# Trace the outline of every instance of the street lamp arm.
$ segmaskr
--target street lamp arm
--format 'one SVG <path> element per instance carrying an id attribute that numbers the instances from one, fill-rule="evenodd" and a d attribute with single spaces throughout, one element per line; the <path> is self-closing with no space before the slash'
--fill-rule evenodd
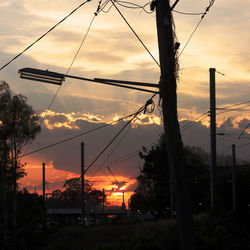
<path id="1" fill-rule="evenodd" d="M 159 84 L 145 83 L 141 82 L 127 81 L 121 80 L 107 79 L 99 78 L 95 78 L 93 79 L 97 81 L 108 82 L 115 83 L 124 84 L 133 85 L 140 86 L 151 87 L 155 88 L 159 88 Z"/>
<path id="2" fill-rule="evenodd" d="M 87 81 L 91 82 L 95 82 L 100 84 L 104 84 L 113 86 L 125 88 L 141 91 L 151 93 L 155 93 L 155 94 L 159 93 L 158 91 L 154 91 L 146 89 L 129 86 L 124 86 L 125 84 L 132 85 L 151 87 L 158 87 L 158 84 L 143 83 L 127 81 L 115 80 L 104 79 L 96 78 L 92 79 L 83 77 L 76 76 L 63 74 L 46 70 L 42 70 L 30 68 L 23 68 L 18 71 L 19 74 L 20 72 L 20 78 L 22 78 L 30 80 L 42 82 L 59 85 L 63 85 L 62 84 L 66 77 L 68 78 Z M 120 83 L 122 84 L 117 84 Z"/>

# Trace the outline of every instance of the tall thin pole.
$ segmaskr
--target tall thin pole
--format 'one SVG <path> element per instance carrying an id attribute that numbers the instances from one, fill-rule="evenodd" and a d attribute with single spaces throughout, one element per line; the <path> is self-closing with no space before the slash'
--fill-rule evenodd
<path id="1" fill-rule="evenodd" d="M 46 176 L 45 178 L 45 163 L 42 163 L 42 191 L 43 189 L 42 193 L 44 201 L 45 203 L 46 198 L 45 185 L 46 181 L 45 180 Z"/>
<path id="2" fill-rule="evenodd" d="M 45 187 L 46 183 L 45 166 L 45 163 L 42 163 L 42 192 L 44 204 L 44 215 L 43 226 L 43 230 L 46 231 L 46 217 L 47 213 L 46 202 L 46 191 Z"/>
<path id="3" fill-rule="evenodd" d="M 159 50 L 161 72 L 160 83 L 160 95 L 162 103 L 163 120 L 166 145 L 170 171 L 171 181 L 172 179 L 175 193 L 177 214 L 179 226 L 181 245 L 183 250 L 195 250 L 194 235 L 193 222 L 190 198 L 184 157 L 183 145 L 178 121 L 177 110 L 176 76 L 178 73 L 176 51 L 175 36 L 173 28 L 173 20 L 169 0 L 159 0 L 155 1 L 156 7 L 157 30 Z"/>
<path id="4" fill-rule="evenodd" d="M 233 207 L 233 211 L 236 211 L 237 209 L 237 190 L 236 173 L 236 155 L 235 144 L 233 144 L 232 147 L 232 195 Z"/>
<path id="5" fill-rule="evenodd" d="M 209 69 L 210 75 L 210 136 L 211 156 L 211 211 L 213 212 L 215 211 L 216 203 L 215 205 L 216 197 L 216 102 L 215 83 L 215 68 L 211 68 Z"/>
<path id="6" fill-rule="evenodd" d="M 102 204 L 103 208 L 102 206 L 103 212 L 104 215 L 105 203 L 105 189 L 103 187 L 103 197 Z"/>
<path id="7" fill-rule="evenodd" d="M 81 146 L 81 202 L 82 218 L 82 225 L 85 226 L 85 216 L 86 218 L 85 213 L 85 194 L 84 192 L 85 188 L 84 177 L 85 173 L 84 164 L 84 144 L 82 141 Z"/>

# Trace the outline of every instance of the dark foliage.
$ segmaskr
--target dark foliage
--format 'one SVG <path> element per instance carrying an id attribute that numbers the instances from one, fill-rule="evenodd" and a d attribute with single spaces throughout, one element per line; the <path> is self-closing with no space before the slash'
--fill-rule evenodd
<path id="1" fill-rule="evenodd" d="M 137 177 L 138 183 L 138 187 L 135 193 L 131 198 L 130 207 L 134 210 L 143 213 L 149 211 L 157 217 L 164 217 L 169 215 L 170 199 L 170 182 L 168 162 L 165 152 L 165 147 L 164 136 L 161 136 L 159 142 L 148 151 L 144 148 L 140 155 L 144 161 L 144 165 L 139 176 Z M 194 214 L 195 213 L 210 211 L 210 172 L 209 161 L 210 157 L 208 153 L 197 147 L 193 147 L 185 146 L 184 149 L 186 166 Z M 231 166 L 228 164 L 230 157 L 218 156 L 218 161 L 220 165 L 217 166 L 217 189 L 218 197 L 217 204 L 219 213 L 227 212 L 232 210 L 232 187 Z M 250 198 L 246 195 L 250 190 L 249 177 L 250 179 L 250 165 L 246 164 L 242 165 L 238 165 L 237 177 L 238 189 L 238 210 L 247 210 L 250 203 Z"/>

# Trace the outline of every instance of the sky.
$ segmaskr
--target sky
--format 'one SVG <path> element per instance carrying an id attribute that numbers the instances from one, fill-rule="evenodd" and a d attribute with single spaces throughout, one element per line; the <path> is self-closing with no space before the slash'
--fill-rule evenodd
<path id="1" fill-rule="evenodd" d="M 49 112 L 45 112 L 58 89 L 59 86 L 19 79 L 18 70 L 27 67 L 53 71 L 91 78 L 97 77 L 154 83 L 158 83 L 160 75 L 159 67 L 139 42 L 116 10 L 109 1 L 105 9 L 95 17 L 88 34 L 72 66 L 70 66 L 97 8 L 99 1 L 93 0 L 83 6 L 46 36 L 0 72 L 0 79 L 8 82 L 13 92 L 27 96 L 28 102 L 44 120 L 41 132 L 25 152 L 29 153 L 35 150 L 104 125 L 135 112 L 152 96 L 147 93 L 70 79 L 63 83 Z M 209 152 L 209 117 L 207 116 L 209 108 L 209 68 L 216 68 L 216 95 L 217 111 L 217 131 L 228 135 L 217 137 L 218 154 L 231 154 L 231 144 L 236 144 L 237 158 L 250 160 L 247 132 L 238 140 L 238 136 L 250 120 L 248 104 L 232 106 L 231 110 L 220 109 L 249 101 L 250 83 L 249 53 L 248 48 L 250 41 L 249 29 L 250 1 L 244 0 L 236 3 L 232 0 L 216 0 L 204 18 L 186 47 L 186 43 L 200 20 L 201 15 L 185 15 L 174 12 L 176 35 L 181 45 L 179 51 L 185 48 L 178 60 L 180 67 L 178 85 L 178 113 L 184 145 L 199 146 Z M 52 1 L 11 0 L 0 2 L 0 68 L 77 7 L 83 1 L 56 0 Z M 136 155 L 145 146 L 155 145 L 163 129 L 161 116 L 157 96 L 154 100 L 156 105 L 154 113 L 142 115 L 123 132 L 121 136 L 93 166 L 87 174 L 88 179 L 93 176 L 93 181 L 97 180 L 93 186 L 100 189 L 100 178 L 107 187 L 115 181 L 105 166 L 109 165 L 115 176 L 122 182 L 131 183 L 125 187 L 130 191 L 135 189 L 136 185 L 135 179 L 144 163 Z M 85 163 L 87 167 L 122 127 L 126 122 L 120 122 L 48 149 L 26 156 L 22 160 L 27 163 L 26 168 L 28 175 L 22 181 L 21 186 L 27 186 L 31 189 L 39 188 L 41 181 L 41 170 L 42 162 L 46 162 L 48 186 L 57 183 L 61 185 L 65 180 L 80 175 L 80 143 L 85 142 Z M 141 9 L 124 8 L 118 5 L 120 10 L 158 62 L 158 48 L 155 19 L 155 13 L 148 14 Z M 205 11 L 210 1 L 180 0 L 174 10 L 189 13 L 200 13 Z M 133 2 L 144 6 L 148 1 L 138 0 Z M 149 10 L 148 4 L 145 10 Z"/>

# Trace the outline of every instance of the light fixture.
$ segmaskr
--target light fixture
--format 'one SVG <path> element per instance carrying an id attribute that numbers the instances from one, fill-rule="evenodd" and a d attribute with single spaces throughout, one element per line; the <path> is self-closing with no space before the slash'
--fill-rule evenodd
<path id="1" fill-rule="evenodd" d="M 49 71 L 47 70 L 42 70 L 30 68 L 23 68 L 18 71 L 19 74 L 20 72 L 20 78 L 36 81 L 48 83 L 52 84 L 61 85 L 62 83 L 65 79 L 65 75 L 63 74 L 58 73 Z"/>

